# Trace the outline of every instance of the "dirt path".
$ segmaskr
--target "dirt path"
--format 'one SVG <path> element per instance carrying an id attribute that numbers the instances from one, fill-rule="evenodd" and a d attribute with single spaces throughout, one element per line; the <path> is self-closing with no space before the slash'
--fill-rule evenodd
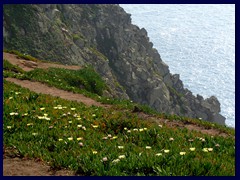
<path id="1" fill-rule="evenodd" d="M 39 82 L 35 82 L 27 80 L 21 80 L 14 78 L 5 78 L 5 80 L 9 81 L 21 86 L 21 87 L 28 88 L 28 89 L 37 93 L 46 94 L 53 96 L 62 98 L 68 100 L 74 101 L 81 102 L 88 106 L 93 106 L 91 105 L 102 107 L 108 107 L 111 105 L 104 105 L 96 101 L 81 94 L 77 94 L 72 92 L 66 91 L 52 87 L 49 86 Z"/>
<path id="2" fill-rule="evenodd" d="M 35 160 L 26 159 L 15 157 L 14 158 L 6 156 L 3 160 L 3 175 L 6 176 L 73 176 L 75 175 L 73 171 L 65 170 L 64 169 L 62 170 L 57 171 L 51 170 L 50 166 L 43 163 L 43 162 Z"/>
<path id="3" fill-rule="evenodd" d="M 51 67 L 60 68 L 75 70 L 78 70 L 82 68 L 80 66 L 76 66 L 64 65 L 52 63 L 36 62 L 34 62 L 34 66 L 30 64 L 26 63 L 28 62 L 32 62 L 30 61 L 18 58 L 17 55 L 12 54 L 3 52 L 3 59 L 4 59 L 8 60 L 11 64 L 19 66 L 19 67 L 25 71 L 30 71 L 36 69 L 34 68 L 39 68 L 46 69 Z"/>

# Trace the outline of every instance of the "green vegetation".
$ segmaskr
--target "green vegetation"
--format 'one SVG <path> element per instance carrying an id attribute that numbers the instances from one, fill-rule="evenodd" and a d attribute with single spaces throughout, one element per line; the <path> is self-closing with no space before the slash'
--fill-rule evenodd
<path id="1" fill-rule="evenodd" d="M 95 48 L 89 48 L 96 56 L 100 57 L 104 60 L 108 60 L 109 59 Z"/>
<path id="2" fill-rule="evenodd" d="M 83 93 L 83 92 L 87 93 L 86 91 L 93 93 L 93 94 L 102 95 L 104 90 L 106 86 L 104 82 L 99 75 L 95 72 L 93 68 L 89 67 L 85 67 L 85 68 L 78 70 L 71 70 L 56 68 L 50 68 L 46 70 L 40 69 L 36 69 L 32 71 L 26 73 L 26 76 L 31 79 L 42 82 L 44 82 L 56 87 L 67 90 L 73 90 L 74 92 Z"/>
<path id="3" fill-rule="evenodd" d="M 185 128 L 169 128 L 164 125 L 158 125 L 138 118 L 136 114 L 129 111 L 118 111 L 113 108 L 107 109 L 93 106 L 87 107 L 80 103 L 65 100 L 35 93 L 4 80 L 4 107 L 3 117 L 4 147 L 12 150 L 12 154 L 20 157 L 37 158 L 49 163 L 53 169 L 66 168 L 74 171 L 80 175 L 148 175 L 172 176 L 179 175 L 195 175 L 220 176 L 235 175 L 235 144 L 233 137 L 224 137 L 206 135 L 193 131 L 189 131 Z"/>

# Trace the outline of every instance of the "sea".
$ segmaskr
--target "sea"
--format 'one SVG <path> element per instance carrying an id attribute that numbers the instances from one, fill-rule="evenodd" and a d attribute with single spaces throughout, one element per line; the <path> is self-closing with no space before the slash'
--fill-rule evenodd
<path id="1" fill-rule="evenodd" d="M 132 23 L 147 30 L 150 40 L 158 51 L 162 59 L 169 67 L 171 74 L 180 74 L 180 79 L 183 81 L 184 87 L 189 89 L 194 95 L 201 94 L 205 99 L 213 95 L 217 97 L 221 105 L 221 113 L 226 119 L 226 125 L 235 128 L 235 4 L 119 4 L 126 12 L 131 14 Z"/>

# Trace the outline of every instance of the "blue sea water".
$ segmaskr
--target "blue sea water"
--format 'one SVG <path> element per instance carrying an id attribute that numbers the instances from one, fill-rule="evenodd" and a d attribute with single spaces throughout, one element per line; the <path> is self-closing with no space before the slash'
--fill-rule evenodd
<path id="1" fill-rule="evenodd" d="M 120 4 L 126 12 L 131 14 L 132 23 L 147 30 L 150 40 L 161 55 L 162 60 L 169 65 L 170 72 L 173 74 L 180 74 L 180 79 L 183 81 L 184 87 L 192 91 L 194 95 L 199 94 L 206 98 L 212 95 L 217 97 L 221 104 L 221 114 L 226 117 L 226 124 L 231 127 L 235 127 L 235 5 L 227 4 L 139 4 Z"/>

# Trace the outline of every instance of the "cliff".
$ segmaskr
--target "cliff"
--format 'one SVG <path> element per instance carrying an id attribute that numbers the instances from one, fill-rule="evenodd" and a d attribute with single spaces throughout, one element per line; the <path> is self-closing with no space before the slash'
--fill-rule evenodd
<path id="1" fill-rule="evenodd" d="M 212 122 L 216 122 L 220 124 L 225 124 L 225 118 L 219 114 L 220 110 L 220 104 L 215 96 L 205 99 L 201 95 L 194 96 L 189 90 L 184 87 L 179 75 L 170 73 L 168 67 L 162 60 L 159 54 L 150 42 L 145 29 L 141 29 L 131 23 L 131 15 L 126 13 L 120 6 L 116 5 L 58 5 L 54 5 L 4 5 L 4 18 L 3 23 L 4 39 L 4 48 L 9 49 L 15 49 L 34 56 L 40 59 L 52 61 L 58 61 L 65 64 L 92 65 L 105 81 L 109 87 L 109 91 L 105 92 L 105 96 L 129 99 L 139 103 L 148 105 L 160 112 L 203 119 Z"/>

